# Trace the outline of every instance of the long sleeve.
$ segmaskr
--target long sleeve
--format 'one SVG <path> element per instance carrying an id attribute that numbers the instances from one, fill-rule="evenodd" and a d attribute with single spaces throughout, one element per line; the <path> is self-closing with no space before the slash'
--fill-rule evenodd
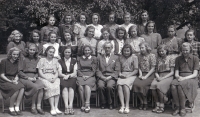
<path id="1" fill-rule="evenodd" d="M 78 65 L 77 70 L 77 75 L 81 77 L 85 75 L 81 72 L 81 71 L 80 58 L 77 58 L 77 67 Z"/>
<path id="2" fill-rule="evenodd" d="M 97 69 L 96 74 L 98 78 L 102 78 L 104 75 L 103 75 L 101 70 L 100 69 L 100 55 L 97 59 Z"/>

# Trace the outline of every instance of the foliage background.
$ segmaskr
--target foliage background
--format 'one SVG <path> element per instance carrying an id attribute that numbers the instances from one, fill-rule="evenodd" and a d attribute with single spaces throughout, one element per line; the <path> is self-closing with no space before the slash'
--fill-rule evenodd
<path id="1" fill-rule="evenodd" d="M 106 24 L 108 15 L 113 10 L 117 15 L 117 23 L 122 25 L 123 21 L 122 19 L 124 12 L 129 11 L 132 15 L 132 22 L 137 24 L 139 20 L 139 15 L 142 9 L 146 9 L 149 13 L 150 19 L 156 22 L 157 30 L 163 36 L 161 37 L 166 37 L 166 27 L 171 24 L 176 24 L 178 28 L 176 29 L 180 29 L 186 25 L 195 28 L 197 32 L 197 37 L 200 37 L 200 10 L 199 12 L 200 4 L 200 0 L 0 0 L 0 53 L 5 53 L 5 49 L 7 44 L 7 39 L 11 32 L 16 29 L 22 32 L 24 35 L 23 41 L 27 41 L 30 31 L 34 29 L 39 29 L 45 25 L 46 25 L 46 19 L 49 14 L 54 14 L 58 21 L 56 25 L 61 21 L 64 13 L 67 12 L 72 12 L 76 18 L 81 11 L 85 11 L 89 16 L 91 18 L 91 14 L 94 12 L 98 12 L 101 17 L 101 24 Z M 92 23 L 90 18 L 88 23 Z"/>

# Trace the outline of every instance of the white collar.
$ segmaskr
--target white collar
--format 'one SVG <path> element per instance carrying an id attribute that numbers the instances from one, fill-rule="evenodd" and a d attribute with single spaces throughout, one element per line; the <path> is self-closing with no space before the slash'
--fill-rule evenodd
<path id="1" fill-rule="evenodd" d="M 71 60 L 71 56 L 69 59 L 67 59 L 64 57 L 65 62 L 69 62 L 70 64 Z"/>
<path id="2" fill-rule="evenodd" d="M 86 56 L 84 55 L 83 54 L 83 58 L 86 59 Z M 91 56 L 87 57 L 89 59 L 91 59 L 92 56 L 90 55 Z"/>

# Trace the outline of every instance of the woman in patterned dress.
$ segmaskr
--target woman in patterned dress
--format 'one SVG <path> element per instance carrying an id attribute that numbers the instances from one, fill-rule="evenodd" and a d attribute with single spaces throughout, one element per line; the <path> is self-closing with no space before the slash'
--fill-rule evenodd
<path id="1" fill-rule="evenodd" d="M 91 56 L 92 51 L 93 51 L 91 46 L 87 45 L 83 47 L 83 56 L 79 57 L 77 60 L 78 67 L 77 74 L 77 81 L 79 93 L 82 105 L 81 110 L 82 111 L 86 112 L 84 113 L 89 113 L 90 111 L 90 102 L 91 90 L 96 90 L 96 80 L 95 76 L 97 63 L 96 61 L 96 57 L 95 56 Z"/>
<path id="2" fill-rule="evenodd" d="M 119 67 L 120 71 L 119 76 L 117 83 L 118 89 L 119 98 L 121 103 L 121 107 L 119 111 L 119 113 L 124 113 L 126 114 L 130 112 L 129 108 L 130 92 L 131 88 L 132 90 L 133 83 L 135 79 L 138 76 L 136 76 L 138 73 L 138 57 L 136 55 L 132 54 L 132 49 L 131 45 L 127 44 L 123 46 L 122 52 L 122 56 L 120 56 L 119 61 Z M 124 97 L 125 99 L 125 105 L 124 102 Z"/>
<path id="3" fill-rule="evenodd" d="M 144 42 L 139 45 L 140 47 L 141 54 L 139 56 L 138 54 L 139 66 L 139 77 L 135 79 L 135 80 L 133 84 L 133 91 L 136 93 L 140 100 L 140 104 L 141 104 L 139 107 L 140 110 L 147 110 L 147 94 L 149 89 L 152 82 L 155 77 L 154 76 L 155 67 L 156 63 L 156 59 L 155 55 L 151 53 L 151 49 L 148 43 Z"/>
<path id="4" fill-rule="evenodd" d="M 150 89 L 152 89 L 152 94 L 154 98 L 155 103 L 156 101 L 156 107 L 151 111 L 154 112 L 160 113 L 164 112 L 164 99 L 168 98 L 166 96 L 166 95 L 170 87 L 170 85 L 173 79 L 174 74 L 175 60 L 171 55 L 168 55 L 169 51 L 170 51 L 168 47 L 169 46 L 164 45 L 160 45 L 157 50 L 158 54 L 158 57 L 156 66 L 155 77 L 151 85 Z"/>
<path id="5" fill-rule="evenodd" d="M 58 73 L 62 71 L 62 69 L 59 63 L 58 64 L 58 59 L 54 58 L 55 48 L 52 46 L 48 46 L 44 53 L 45 57 L 46 58 L 41 58 L 37 65 L 39 76 L 41 80 L 45 86 L 44 99 L 48 99 L 50 104 L 51 108 L 50 114 L 53 115 L 62 114 L 62 112 L 58 109 L 58 105 L 60 92 L 60 79 L 58 77 Z"/>
<path id="6" fill-rule="evenodd" d="M 24 59 L 22 65 L 22 67 L 20 67 L 20 71 L 18 75 L 19 75 L 20 80 L 25 87 L 25 94 L 26 98 L 32 98 L 32 100 L 31 113 L 35 114 L 39 113 L 43 115 L 45 114 L 44 112 L 41 108 L 41 104 L 43 97 L 43 93 L 44 85 L 38 77 L 38 73 L 36 67 L 39 60 L 39 58 L 37 56 L 37 47 L 34 43 L 30 43 L 27 49 L 28 49 L 27 55 Z M 36 107 L 36 99 L 37 101 L 37 110 Z"/>
<path id="7" fill-rule="evenodd" d="M 190 104 L 190 108 L 193 108 L 194 104 L 194 101 L 197 95 L 198 83 L 198 78 L 199 62 L 199 58 L 196 56 L 192 54 L 192 47 L 189 42 L 184 42 L 186 43 L 183 43 L 181 48 L 182 52 L 182 55 L 176 58 L 175 63 L 175 78 L 172 82 L 171 84 L 171 88 L 172 96 L 176 106 L 175 109 L 175 111 L 171 114 L 174 116 L 175 116 L 180 113 L 180 116 L 185 116 L 186 114 L 185 105 L 186 99 L 188 100 Z"/>

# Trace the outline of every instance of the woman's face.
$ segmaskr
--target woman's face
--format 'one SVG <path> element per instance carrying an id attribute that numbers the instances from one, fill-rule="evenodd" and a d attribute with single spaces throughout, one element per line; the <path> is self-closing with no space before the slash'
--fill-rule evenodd
<path id="1" fill-rule="evenodd" d="M 188 41 L 193 41 L 195 37 L 194 32 L 190 31 L 192 32 L 187 32 L 186 37 Z"/>
<path id="2" fill-rule="evenodd" d="M 71 34 L 70 33 L 66 33 L 65 32 L 64 37 L 66 41 L 66 42 L 70 42 L 71 40 Z"/>
<path id="3" fill-rule="evenodd" d="M 120 40 L 124 38 L 125 32 L 123 30 L 119 30 L 118 33 L 118 37 Z"/>
<path id="4" fill-rule="evenodd" d="M 141 14 L 141 18 L 143 21 L 147 21 L 148 19 L 148 14 L 145 12 Z"/>
<path id="5" fill-rule="evenodd" d="M 110 36 L 109 32 L 106 30 L 102 33 L 103 39 L 109 40 L 109 36 Z"/>
<path id="6" fill-rule="evenodd" d="M 147 31 L 150 33 L 152 33 L 154 29 L 154 23 L 149 23 L 147 27 Z"/>
<path id="7" fill-rule="evenodd" d="M 65 22 L 66 24 L 70 24 L 72 20 L 72 17 L 70 16 L 66 16 L 65 18 Z"/>
<path id="8" fill-rule="evenodd" d="M 47 58 L 53 58 L 54 57 L 55 49 L 49 49 L 47 52 Z"/>
<path id="9" fill-rule="evenodd" d="M 55 18 L 54 17 L 50 17 L 48 22 L 49 24 L 49 25 L 53 26 L 55 23 Z"/>
<path id="10" fill-rule="evenodd" d="M 98 24 L 98 20 L 99 20 L 97 15 L 93 15 L 92 18 L 93 25 L 94 24 Z"/>
<path id="11" fill-rule="evenodd" d="M 131 19 L 130 15 L 125 15 L 124 18 L 125 23 L 128 23 L 126 24 L 130 23 Z"/>
<path id="12" fill-rule="evenodd" d="M 183 56 L 188 56 L 190 53 L 190 47 L 188 46 L 189 47 L 184 47 L 182 48 L 182 52 Z"/>
<path id="13" fill-rule="evenodd" d="M 84 50 L 84 54 L 87 58 L 88 57 L 90 56 L 92 51 L 91 51 L 89 47 L 86 47 Z"/>
<path id="14" fill-rule="evenodd" d="M 112 14 L 110 15 L 109 16 L 109 22 L 112 22 L 110 23 L 114 22 L 115 18 L 115 16 L 116 15 Z"/>
<path id="15" fill-rule="evenodd" d="M 33 37 L 32 37 L 34 42 L 38 42 L 40 37 L 38 33 L 33 33 Z"/>
<path id="16" fill-rule="evenodd" d="M 80 15 L 80 21 L 81 23 L 85 23 L 86 19 L 86 16 L 84 15 Z"/>
<path id="17" fill-rule="evenodd" d="M 19 43 L 21 39 L 21 36 L 18 32 L 16 35 L 15 33 L 14 40 L 16 43 Z"/>
<path id="18" fill-rule="evenodd" d="M 168 28 L 168 36 L 170 37 L 174 37 L 175 36 L 175 32 L 174 28 Z"/>
<path id="19" fill-rule="evenodd" d="M 11 59 L 14 61 L 18 60 L 20 52 L 18 51 L 13 51 L 11 55 Z"/>
<path id="20" fill-rule="evenodd" d="M 166 50 L 162 49 L 161 48 L 158 52 L 158 53 L 161 57 L 165 57 L 167 52 Z"/>
<path id="21" fill-rule="evenodd" d="M 141 54 L 146 54 L 147 52 L 145 45 L 143 44 L 144 45 L 140 45 L 140 48 Z"/>
<path id="22" fill-rule="evenodd" d="M 51 43 L 55 43 L 56 41 L 56 34 L 51 34 L 50 37 L 50 41 Z"/>
<path id="23" fill-rule="evenodd" d="M 136 28 L 132 28 L 130 32 L 130 33 L 132 37 L 137 37 L 137 32 Z"/>
<path id="24" fill-rule="evenodd" d="M 125 57 L 129 57 L 131 54 L 131 52 L 130 48 L 124 48 L 123 50 L 123 54 Z"/>
<path id="25" fill-rule="evenodd" d="M 36 52 L 36 47 L 34 46 L 30 46 L 28 52 L 30 56 L 34 56 L 34 55 Z"/>
<path id="26" fill-rule="evenodd" d="M 64 57 L 67 59 L 70 58 L 71 54 L 71 49 L 65 49 L 64 53 Z"/>
<path id="27" fill-rule="evenodd" d="M 87 33 L 87 35 L 90 39 L 91 38 L 94 36 L 95 29 L 94 28 L 90 28 Z"/>

